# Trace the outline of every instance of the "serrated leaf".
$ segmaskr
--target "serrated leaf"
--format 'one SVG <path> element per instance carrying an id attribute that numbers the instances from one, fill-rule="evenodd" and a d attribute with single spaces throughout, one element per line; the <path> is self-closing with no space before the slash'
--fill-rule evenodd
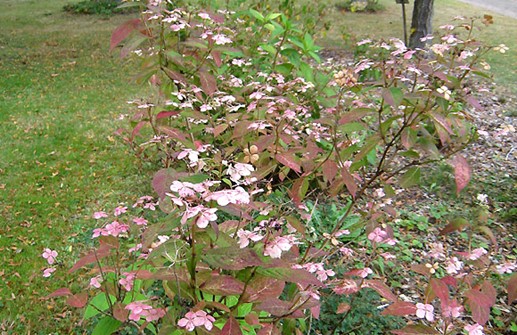
<path id="1" fill-rule="evenodd" d="M 464 157 L 458 154 L 453 157 L 451 161 L 451 165 L 453 166 L 454 170 L 456 186 L 456 193 L 458 194 L 466 187 L 470 180 L 471 176 L 471 170 L 470 166 Z"/>
<path id="2" fill-rule="evenodd" d="M 470 226 L 470 223 L 464 218 L 458 217 L 449 221 L 449 223 L 440 231 L 440 235 L 444 235 L 450 233 L 454 231 L 460 231 L 465 227 Z"/>
<path id="3" fill-rule="evenodd" d="M 216 275 L 218 276 L 213 276 L 207 281 L 200 286 L 200 290 L 211 294 L 220 296 L 237 295 L 242 294 L 245 286 L 243 282 L 231 276 L 225 275 Z"/>
<path id="4" fill-rule="evenodd" d="M 202 255 L 202 259 L 207 263 L 214 268 L 219 268 L 225 270 L 241 270 L 247 267 L 262 265 L 262 262 L 256 253 L 250 249 L 237 249 L 233 247 L 224 247 L 222 248 L 212 249 Z"/>
<path id="5" fill-rule="evenodd" d="M 217 87 L 217 83 L 215 77 L 206 71 L 200 70 L 199 75 L 201 87 L 206 94 L 212 97 L 214 93 L 217 92 L 218 88 Z"/>
<path id="6" fill-rule="evenodd" d="M 347 124 L 351 122 L 357 121 L 361 119 L 368 114 L 372 112 L 370 109 L 362 108 L 358 108 L 346 113 L 341 117 L 339 121 L 339 125 Z"/>
<path id="7" fill-rule="evenodd" d="M 100 239 L 100 246 L 95 250 L 87 254 L 79 259 L 69 271 L 69 273 L 73 273 L 80 268 L 90 264 L 96 263 L 100 260 L 110 255 L 110 250 L 114 247 L 108 243 L 104 243 Z"/>
<path id="8" fill-rule="evenodd" d="M 508 290 L 508 305 L 511 305 L 516 299 L 517 301 L 517 273 L 515 273 L 511 275 L 511 276 L 508 280 L 507 288 Z"/>
<path id="9" fill-rule="evenodd" d="M 141 20 L 139 19 L 132 19 L 125 22 L 114 30 L 111 36 L 110 45 L 110 51 L 114 49 L 117 46 L 125 39 L 129 36 L 129 34 L 135 30 L 140 26 Z"/>
<path id="10" fill-rule="evenodd" d="M 400 105 L 403 99 L 404 95 L 401 89 L 397 87 L 391 87 L 383 90 L 383 92 L 382 96 L 385 102 L 392 107 L 396 108 Z"/>
<path id="11" fill-rule="evenodd" d="M 409 325 L 399 330 L 394 330 L 390 331 L 394 334 L 399 335 L 436 335 L 441 334 L 433 328 L 423 325 Z"/>
<path id="12" fill-rule="evenodd" d="M 87 304 L 88 300 L 88 293 L 86 292 L 81 292 L 74 295 L 68 297 L 66 302 L 69 306 L 77 308 L 81 308 L 85 306 Z"/>
<path id="13" fill-rule="evenodd" d="M 314 285 L 318 287 L 323 287 L 324 285 L 314 275 L 303 269 L 298 269 L 275 267 L 277 268 L 265 268 L 259 267 L 256 272 L 265 276 L 289 282 L 297 283 L 307 285 Z"/>
<path id="14" fill-rule="evenodd" d="M 269 323 L 267 324 L 263 324 L 263 326 L 257 333 L 257 335 L 279 335 L 281 334 L 280 330 L 274 325 Z"/>
<path id="15" fill-rule="evenodd" d="M 258 310 L 267 312 L 275 316 L 281 316 L 289 314 L 290 311 L 291 313 L 291 308 L 293 304 L 292 302 L 284 301 L 276 298 L 272 298 L 265 301 L 256 306 L 257 311 Z"/>
<path id="16" fill-rule="evenodd" d="M 415 305 L 413 303 L 402 301 L 396 301 L 385 309 L 381 314 L 384 315 L 402 316 L 413 315 L 415 314 L 417 309 Z"/>
<path id="17" fill-rule="evenodd" d="M 230 317 L 225 324 L 220 333 L 220 335 L 242 335 L 242 330 L 241 332 L 240 326 L 236 319 L 232 316 L 230 316 Z"/>
<path id="18" fill-rule="evenodd" d="M 283 291 L 285 286 L 285 282 L 281 280 L 273 278 L 257 275 L 254 280 L 249 283 L 247 290 L 247 294 L 246 301 L 253 302 L 258 302 L 266 300 L 272 298 L 277 298 L 281 295 Z"/>
<path id="19" fill-rule="evenodd" d="M 286 153 L 279 153 L 275 155 L 275 159 L 280 163 L 286 166 L 300 174 L 302 173 L 301 167 L 297 161 L 296 157 L 293 155 L 289 153 L 285 152 Z"/>
<path id="20" fill-rule="evenodd" d="M 434 293 L 440 300 L 440 301 L 445 302 L 449 300 L 449 291 L 447 285 L 439 279 L 435 278 L 431 278 L 430 283 L 431 287 Z"/>
<path id="21" fill-rule="evenodd" d="M 129 311 L 125 309 L 125 305 L 123 303 L 119 302 L 118 302 L 114 304 L 113 309 L 113 317 L 117 320 L 122 322 L 126 322 L 128 319 Z"/>
<path id="22" fill-rule="evenodd" d="M 348 312 L 351 308 L 351 306 L 349 304 L 345 303 L 340 303 L 337 308 L 336 311 L 337 314 L 340 314 Z"/>
<path id="23" fill-rule="evenodd" d="M 155 173 L 152 182 L 152 186 L 154 190 L 158 195 L 162 199 L 166 197 L 166 193 L 171 192 L 170 187 L 173 181 L 179 180 L 182 177 L 188 175 L 184 172 L 178 172 L 173 169 L 169 168 L 167 169 L 162 169 Z"/>
<path id="24" fill-rule="evenodd" d="M 403 174 L 400 180 L 400 186 L 404 188 L 407 188 L 412 186 L 417 185 L 420 183 L 420 178 L 421 174 L 420 167 L 412 167 L 409 169 Z"/>
<path id="25" fill-rule="evenodd" d="M 374 290 L 380 295 L 384 298 L 390 301 L 395 302 L 397 301 L 397 297 L 386 284 L 379 280 L 364 280 L 363 283 L 362 287 L 370 288 Z"/>
<path id="26" fill-rule="evenodd" d="M 47 296 L 46 297 L 46 298 L 50 298 L 55 297 L 72 295 L 73 294 L 69 288 L 59 288 Z"/>

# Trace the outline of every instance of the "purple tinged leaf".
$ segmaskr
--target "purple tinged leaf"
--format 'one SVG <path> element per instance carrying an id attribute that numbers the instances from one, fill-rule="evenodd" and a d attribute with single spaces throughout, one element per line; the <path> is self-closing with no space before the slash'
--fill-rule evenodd
<path id="1" fill-rule="evenodd" d="M 47 296 L 46 297 L 46 298 L 50 298 L 55 297 L 72 295 L 73 294 L 69 288 L 59 288 Z"/>
<path id="2" fill-rule="evenodd" d="M 204 70 L 200 70 L 199 75 L 201 86 L 203 90 L 207 95 L 212 96 L 218 90 L 217 87 L 217 83 L 215 77 L 206 71 Z"/>
<path id="3" fill-rule="evenodd" d="M 402 316 L 413 315 L 415 314 L 417 309 L 415 305 L 413 303 L 402 301 L 396 301 L 396 302 L 387 307 L 381 314 L 384 315 Z"/>
<path id="4" fill-rule="evenodd" d="M 369 288 L 373 289 L 380 295 L 386 299 L 390 301 L 395 302 L 398 300 L 397 296 L 394 294 L 386 284 L 379 280 L 364 280 L 362 287 L 365 288 Z"/>
<path id="5" fill-rule="evenodd" d="M 441 334 L 433 328 L 423 325 L 409 325 L 399 330 L 394 330 L 390 331 L 394 334 L 399 335 L 436 335 Z"/>
<path id="6" fill-rule="evenodd" d="M 212 277 L 206 282 L 200 285 L 200 290 L 214 295 L 225 296 L 242 294 L 245 286 L 244 283 L 236 279 L 231 276 L 225 275 L 217 275 Z"/>
<path id="7" fill-rule="evenodd" d="M 464 157 L 458 154 L 453 157 L 451 161 L 451 165 L 453 166 L 455 175 L 456 189 L 457 187 L 456 193 L 458 194 L 466 187 L 470 180 L 471 176 L 471 170 L 470 166 Z"/>
<path id="8" fill-rule="evenodd" d="M 286 166 L 300 174 L 302 173 L 301 167 L 298 163 L 297 160 L 292 154 L 288 153 L 279 153 L 275 155 L 275 159 L 282 164 Z"/>
<path id="9" fill-rule="evenodd" d="M 88 300 L 88 293 L 86 292 L 82 292 L 77 294 L 69 296 L 66 302 L 69 306 L 77 308 L 81 308 L 85 306 L 87 304 Z"/>
<path id="10" fill-rule="evenodd" d="M 449 300 L 449 291 L 447 285 L 442 281 L 440 279 L 432 278 L 430 282 L 431 287 L 434 293 L 440 300 L 441 301 L 445 303 Z"/>
<path id="11" fill-rule="evenodd" d="M 508 280 L 507 288 L 508 290 L 508 305 L 511 305 L 516 299 L 517 301 L 517 273 L 514 273 Z"/>
<path id="12" fill-rule="evenodd" d="M 120 44 L 123 40 L 127 38 L 131 32 L 135 30 L 139 27 L 141 23 L 141 19 L 132 19 L 125 22 L 114 30 L 111 37 L 110 46 L 110 51 Z"/>
<path id="13" fill-rule="evenodd" d="M 225 324 L 220 333 L 220 335 L 242 335 L 242 332 L 239 324 L 236 319 L 232 316 L 230 316 L 230 317 Z"/>
<path id="14" fill-rule="evenodd" d="M 448 234 L 454 231 L 460 231 L 465 227 L 470 226 L 470 222 L 465 219 L 460 217 L 456 218 L 455 218 L 448 223 L 440 232 L 440 235 L 443 235 Z"/>

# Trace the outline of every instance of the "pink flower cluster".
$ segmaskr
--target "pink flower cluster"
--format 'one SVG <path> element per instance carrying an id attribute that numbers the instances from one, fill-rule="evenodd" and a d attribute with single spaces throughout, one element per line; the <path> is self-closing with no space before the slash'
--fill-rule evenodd
<path id="1" fill-rule="evenodd" d="M 325 281 L 330 277 L 335 276 L 335 272 L 334 271 L 330 269 L 328 270 L 324 269 L 323 263 L 307 263 L 302 266 L 297 264 L 293 266 L 293 268 L 304 269 L 311 273 L 315 273 L 317 277 L 321 282 Z"/>
<path id="2" fill-rule="evenodd" d="M 205 312 L 201 310 L 196 312 L 190 311 L 186 313 L 184 318 L 180 319 L 177 323 L 179 327 L 186 328 L 187 331 L 193 331 L 197 327 L 204 326 L 206 330 L 210 331 L 213 327 L 213 322 L 215 322 L 215 318 Z"/>
<path id="3" fill-rule="evenodd" d="M 394 245 L 398 242 L 396 240 L 390 237 L 389 238 L 388 232 L 384 230 L 379 227 L 378 227 L 368 234 L 368 239 L 373 242 L 378 243 L 385 243 L 389 245 Z"/>
<path id="4" fill-rule="evenodd" d="M 126 305 L 125 309 L 130 311 L 129 320 L 135 321 L 139 321 L 141 317 L 145 318 L 147 322 L 155 321 L 165 316 L 165 309 L 159 308 L 156 309 L 151 306 L 140 301 L 136 301 Z"/>
<path id="5" fill-rule="evenodd" d="M 114 221 L 107 225 L 103 228 L 97 228 L 93 230 L 93 233 L 92 238 L 96 238 L 100 236 L 111 236 L 118 237 L 119 235 L 127 233 L 129 230 L 129 226 L 123 223 L 121 223 L 117 221 Z"/>
<path id="6" fill-rule="evenodd" d="M 58 255 L 57 251 L 49 249 L 50 248 L 45 248 L 44 251 L 41 256 L 46 260 L 49 265 L 53 265 L 56 261 L 56 259 Z M 43 270 L 43 277 L 49 277 L 53 274 L 52 273 L 56 271 L 56 267 L 50 267 Z"/>
<path id="7" fill-rule="evenodd" d="M 296 242 L 296 237 L 292 235 L 286 236 L 277 236 L 272 240 L 267 243 L 264 250 L 264 255 L 269 256 L 273 258 L 280 258 L 283 251 L 289 251 Z"/>

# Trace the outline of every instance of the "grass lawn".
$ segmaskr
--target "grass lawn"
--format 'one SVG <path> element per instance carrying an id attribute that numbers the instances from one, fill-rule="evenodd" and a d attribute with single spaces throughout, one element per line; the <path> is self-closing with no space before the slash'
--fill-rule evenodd
<path id="1" fill-rule="evenodd" d="M 131 69 L 108 51 L 110 32 L 128 17 L 107 18 L 74 16 L 63 13 L 61 9 L 67 0 L 37 1 L 15 1 L 7 0 L 0 3 L 0 110 L 0 252 L 0 330 L 14 330 L 16 334 L 57 332 L 66 333 L 71 324 L 67 315 L 56 316 L 62 311 L 51 302 L 41 299 L 48 293 L 65 284 L 58 274 L 53 280 L 43 279 L 41 275 L 46 264 L 40 256 L 45 247 L 56 249 L 63 263 L 59 269 L 63 274 L 89 236 L 92 226 L 91 213 L 119 199 L 134 199 L 136 195 L 142 195 L 147 185 L 147 178 L 139 178 L 135 160 L 111 133 L 119 126 L 117 116 L 126 111 L 126 100 L 136 95 L 139 88 L 129 83 Z"/>
<path id="2" fill-rule="evenodd" d="M 0 332 L 23 334 L 73 333 L 77 317 L 60 304 L 43 299 L 45 295 L 67 284 L 64 274 L 87 242 L 94 224 L 90 218 L 94 211 L 112 206 L 121 200 L 130 201 L 150 191 L 148 184 L 149 178 L 137 165 L 137 161 L 111 133 L 121 125 L 117 117 L 126 111 L 126 100 L 136 97 L 142 88 L 128 82 L 135 69 L 108 52 L 110 32 L 129 16 L 116 16 L 111 18 L 72 16 L 60 10 L 69 0 L 2 0 L 0 7 L 0 132 L 0 281 Z M 377 15 L 334 12 L 336 22 L 328 35 L 322 40 L 325 45 L 339 45 L 341 34 L 370 35 L 377 37 L 401 36 L 400 8 L 390 0 L 383 0 L 386 11 Z M 512 49 L 507 55 L 490 59 L 498 82 L 517 92 L 514 85 L 517 69 L 517 21 L 494 14 L 495 25 L 481 32 L 480 37 L 493 45 L 504 43 Z M 436 0 L 436 20 L 441 23 L 458 14 L 471 15 L 484 13 L 452 0 Z M 52 280 L 41 278 L 45 263 L 40 256 L 46 246 L 57 249 L 61 263 Z"/>

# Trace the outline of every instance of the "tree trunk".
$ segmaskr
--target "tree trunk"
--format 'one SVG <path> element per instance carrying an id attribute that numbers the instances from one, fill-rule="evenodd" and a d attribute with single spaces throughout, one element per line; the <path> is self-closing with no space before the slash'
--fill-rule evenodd
<path id="1" fill-rule="evenodd" d="M 411 33 L 409 41 L 409 47 L 413 49 L 416 48 L 422 48 L 425 46 L 425 42 L 422 42 L 420 39 L 432 33 L 432 26 L 433 6 L 434 0 L 415 0 L 414 5 L 412 17 L 411 28 Z"/>

